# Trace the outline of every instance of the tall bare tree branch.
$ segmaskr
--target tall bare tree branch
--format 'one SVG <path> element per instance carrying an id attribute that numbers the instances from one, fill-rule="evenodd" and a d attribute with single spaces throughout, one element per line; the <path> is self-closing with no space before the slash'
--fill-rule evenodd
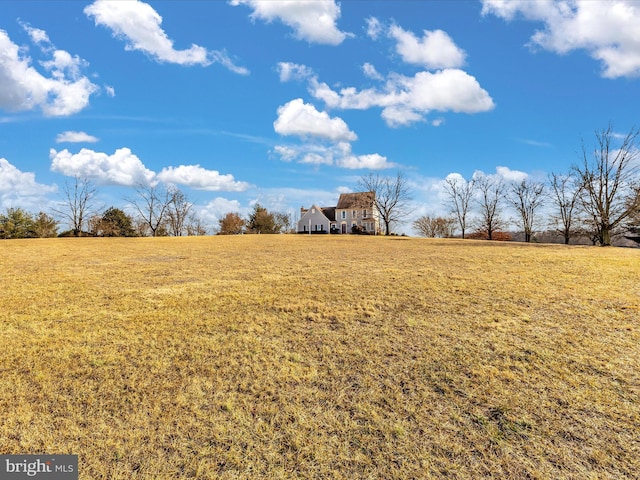
<path id="1" fill-rule="evenodd" d="M 479 229 L 486 233 L 488 240 L 493 240 L 494 234 L 507 225 L 501 216 L 501 202 L 503 202 L 505 186 L 502 180 L 483 175 L 476 179 L 477 188 L 480 195 L 478 201 L 480 209 Z"/>
<path id="2" fill-rule="evenodd" d="M 87 220 L 93 207 L 92 203 L 96 194 L 97 190 L 95 186 L 88 178 L 84 177 L 75 176 L 72 184 L 65 180 L 65 185 L 63 188 L 63 198 L 64 208 L 52 209 L 59 215 L 68 220 L 74 236 L 82 236 L 83 228 Z"/>
<path id="3" fill-rule="evenodd" d="M 512 205 L 518 214 L 525 234 L 525 242 L 530 242 L 536 221 L 536 214 L 540 206 L 544 203 L 545 199 L 544 193 L 545 189 L 544 184 L 530 181 L 525 179 L 520 182 L 511 186 L 507 199 Z"/>
<path id="4" fill-rule="evenodd" d="M 471 201 L 475 192 L 475 180 L 466 181 L 463 179 L 448 177 L 445 181 L 444 189 L 449 197 L 449 204 L 451 211 L 456 217 L 459 226 L 461 230 L 461 235 L 464 240 L 467 224 L 467 217 Z"/>
<path id="5" fill-rule="evenodd" d="M 154 237 L 159 235 L 164 229 L 167 218 L 167 213 L 175 193 L 171 190 L 158 185 L 147 185 L 139 184 L 135 189 L 138 196 L 136 199 L 128 199 L 127 201 L 134 206 L 142 220 L 142 222 L 148 229 Z"/>
<path id="6" fill-rule="evenodd" d="M 393 226 L 403 221 L 409 213 L 408 207 L 408 203 L 411 199 L 411 194 L 407 179 L 403 176 L 401 172 L 397 172 L 396 177 L 383 176 L 377 173 L 370 173 L 360 178 L 358 185 L 365 191 L 370 191 L 375 193 L 374 205 L 379 214 L 381 219 L 385 226 L 385 234 L 390 236 Z"/>
<path id="7" fill-rule="evenodd" d="M 611 124 L 606 128 L 595 132 L 597 142 L 590 156 L 583 142 L 581 164 L 573 166 L 573 170 L 579 179 L 581 188 L 581 203 L 585 212 L 594 223 L 600 244 L 605 247 L 611 245 L 611 238 L 619 227 L 640 208 L 639 167 L 640 150 L 638 150 L 638 138 L 640 131 L 633 127 L 616 148 L 615 144 L 616 137 Z"/>

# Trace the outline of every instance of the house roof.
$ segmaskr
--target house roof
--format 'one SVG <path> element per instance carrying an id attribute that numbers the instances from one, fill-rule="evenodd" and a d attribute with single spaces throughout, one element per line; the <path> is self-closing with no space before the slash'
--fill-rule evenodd
<path id="1" fill-rule="evenodd" d="M 374 203 L 375 196 L 375 192 L 370 191 L 368 192 L 344 193 L 340 195 L 338 202 L 337 209 L 348 209 L 355 208 L 359 209 L 366 208 L 372 208 Z"/>
<path id="2" fill-rule="evenodd" d="M 330 221 L 334 221 L 336 220 L 335 213 L 336 207 L 321 207 L 321 209 L 323 213 Z"/>

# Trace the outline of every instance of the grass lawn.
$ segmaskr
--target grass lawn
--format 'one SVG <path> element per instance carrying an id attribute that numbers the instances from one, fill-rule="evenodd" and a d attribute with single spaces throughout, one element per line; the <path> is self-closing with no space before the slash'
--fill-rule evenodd
<path id="1" fill-rule="evenodd" d="M 78 454 L 81 479 L 232 479 L 277 478 L 355 479 L 504 478 L 574 479 L 637 478 L 640 471 L 640 250 L 381 237 L 260 235 L 232 237 L 19 240 L 0 243 L 0 454 L 61 453 Z"/>

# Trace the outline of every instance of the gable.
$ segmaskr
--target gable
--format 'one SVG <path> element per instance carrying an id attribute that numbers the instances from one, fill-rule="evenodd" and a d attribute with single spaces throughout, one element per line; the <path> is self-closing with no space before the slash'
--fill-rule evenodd
<path id="1" fill-rule="evenodd" d="M 317 205 L 312 205 L 312 207 L 307 210 L 300 218 L 299 222 L 301 225 L 303 221 L 307 221 L 313 218 L 315 222 L 322 221 L 330 222 L 332 220 L 326 216 L 322 208 L 315 206 Z M 335 221 L 335 210 L 333 216 Z"/>

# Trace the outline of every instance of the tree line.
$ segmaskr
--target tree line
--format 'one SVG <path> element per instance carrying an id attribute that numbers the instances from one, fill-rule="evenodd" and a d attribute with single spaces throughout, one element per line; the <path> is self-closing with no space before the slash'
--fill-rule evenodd
<path id="1" fill-rule="evenodd" d="M 507 182 L 499 176 L 476 174 L 470 179 L 450 175 L 444 182 L 448 216 L 424 215 L 413 221 L 412 227 L 420 235 L 428 237 L 454 237 L 499 240 L 511 239 L 507 227 L 514 224 L 524 235 L 524 241 L 530 242 L 542 228 L 550 229 L 567 244 L 575 237 L 588 237 L 593 244 L 608 246 L 617 235 L 640 243 L 640 130 L 634 127 L 624 136 L 616 135 L 611 124 L 595 133 L 595 143 L 591 151 L 583 144 L 579 161 L 566 173 L 550 173 L 546 182 L 524 179 L 518 182 Z M 66 182 L 62 192 L 62 202 L 53 211 L 72 227 L 68 230 L 58 234 L 58 221 L 44 211 L 34 215 L 20 208 L 8 208 L 0 217 L 0 238 L 29 238 L 61 236 L 160 236 L 205 235 L 207 230 L 184 192 L 174 186 L 152 185 L 137 185 L 134 198 L 125 199 L 135 214 L 131 215 L 113 206 L 100 213 L 95 212 L 94 203 L 97 189 L 88 178 L 75 177 L 72 182 Z M 399 171 L 394 177 L 371 173 L 362 176 L 357 185 L 361 190 L 375 192 L 375 207 L 387 236 L 411 214 L 411 187 L 406 177 Z M 228 212 L 218 222 L 218 234 L 227 235 L 247 233 L 260 234 L 289 233 L 295 231 L 289 214 L 268 209 L 257 203 L 245 219 L 237 212 Z M 510 207 L 516 218 L 505 217 L 505 207 Z M 546 226 L 543 221 L 543 207 L 548 212 Z"/>
<path id="2" fill-rule="evenodd" d="M 468 238 L 468 230 L 473 229 L 472 237 L 492 240 L 499 236 L 504 238 L 505 230 L 509 223 L 514 223 L 524 234 L 524 241 L 531 242 L 535 228 L 541 226 L 541 209 L 546 206 L 552 212 L 547 226 L 563 238 L 565 244 L 569 244 L 572 237 L 588 237 L 594 245 L 610 246 L 614 237 L 621 236 L 640 243 L 640 150 L 637 143 L 640 132 L 636 127 L 623 137 L 615 134 L 612 125 L 595 132 L 595 145 L 590 152 L 583 143 L 579 160 L 567 173 L 551 173 L 545 183 L 525 179 L 519 182 L 507 183 L 495 176 L 477 175 L 467 180 L 460 177 L 447 177 L 444 187 L 451 217 L 424 216 L 416 220 L 412 226 L 422 236 L 437 237 L 453 236 L 451 225 L 455 225 L 462 238 Z M 517 217 L 510 222 L 504 215 L 504 205 L 512 207 Z"/>
<path id="3" fill-rule="evenodd" d="M 0 239 L 23 238 L 40 238 L 61 236 L 70 237 L 90 236 L 113 237 L 206 235 L 207 231 L 203 223 L 193 210 L 193 205 L 182 191 L 175 187 L 140 185 L 135 188 L 137 196 L 126 200 L 137 215 L 130 215 L 120 208 L 110 207 L 100 213 L 96 212 L 95 203 L 97 188 L 89 179 L 82 177 L 74 177 L 73 181 L 65 183 L 62 193 L 62 202 L 52 210 L 60 218 L 67 222 L 71 228 L 59 233 L 59 221 L 52 216 L 43 212 L 33 215 L 21 208 L 8 208 L 4 214 L 0 214 Z"/>

